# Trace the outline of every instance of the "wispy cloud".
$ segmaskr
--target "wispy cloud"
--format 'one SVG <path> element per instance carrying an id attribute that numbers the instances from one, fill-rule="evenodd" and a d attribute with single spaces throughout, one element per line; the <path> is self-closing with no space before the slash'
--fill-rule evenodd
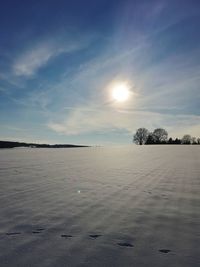
<path id="1" fill-rule="evenodd" d="M 60 52 L 53 49 L 47 45 L 41 45 L 41 46 L 34 48 L 26 52 L 16 59 L 13 66 L 13 71 L 16 76 L 29 76 L 34 75 L 37 70 L 44 65 L 54 56 L 58 55 L 59 53 Z"/>
<path id="2" fill-rule="evenodd" d="M 165 127 L 169 131 L 172 136 L 176 134 L 180 136 L 186 132 L 190 132 L 192 134 L 200 135 L 200 116 L 190 115 L 181 115 L 165 114 L 157 112 L 144 111 L 138 110 L 129 110 L 127 113 L 127 110 L 110 108 L 104 109 L 97 107 L 96 109 L 94 105 L 89 106 L 85 107 L 79 107 L 72 109 L 65 120 L 60 122 L 49 122 L 47 126 L 52 130 L 60 134 L 69 135 L 78 135 L 90 133 L 109 133 L 113 131 L 121 131 L 125 133 L 132 134 L 137 128 L 141 127 L 145 127 L 151 130 L 158 127 Z"/>
<path id="3" fill-rule="evenodd" d="M 85 47 L 89 44 L 91 40 L 91 36 L 86 38 L 81 36 L 74 38 L 69 36 L 65 37 L 61 35 L 61 36 L 56 35 L 54 39 L 47 38 L 45 41 L 41 41 L 37 44 L 30 47 L 17 56 L 13 63 L 12 69 L 15 76 L 22 76 L 26 77 L 33 76 L 40 68 L 44 66 L 52 59 L 58 56 L 63 53 L 70 53 L 81 49 Z"/>

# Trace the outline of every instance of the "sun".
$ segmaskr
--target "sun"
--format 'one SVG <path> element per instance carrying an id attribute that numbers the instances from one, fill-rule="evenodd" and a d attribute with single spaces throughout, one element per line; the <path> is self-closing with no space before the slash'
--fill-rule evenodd
<path id="1" fill-rule="evenodd" d="M 120 102 L 124 102 L 128 100 L 130 96 L 130 92 L 128 87 L 126 83 L 121 83 L 114 85 L 112 91 L 112 97 L 115 101 Z"/>

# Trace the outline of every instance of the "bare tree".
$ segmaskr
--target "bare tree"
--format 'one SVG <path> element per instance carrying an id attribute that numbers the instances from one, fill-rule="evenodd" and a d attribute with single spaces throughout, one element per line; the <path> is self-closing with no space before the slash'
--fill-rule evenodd
<path id="1" fill-rule="evenodd" d="M 149 132 L 147 139 L 145 143 L 147 145 L 151 144 L 155 144 L 155 140 L 154 136 L 152 132 Z"/>
<path id="2" fill-rule="evenodd" d="M 156 143 L 159 143 L 166 142 L 168 137 L 168 134 L 166 130 L 162 128 L 158 128 L 154 130 L 153 135 Z"/>
<path id="3" fill-rule="evenodd" d="M 197 138 L 197 144 L 200 144 L 200 138 Z"/>
<path id="4" fill-rule="evenodd" d="M 192 145 L 193 144 L 197 144 L 197 142 L 196 137 L 192 137 L 191 140 Z"/>
<path id="5" fill-rule="evenodd" d="M 133 142 L 135 142 L 137 144 L 141 145 L 145 144 L 146 141 L 148 137 L 149 133 L 147 129 L 145 128 L 141 128 L 137 129 L 137 130 L 133 137 Z"/>
<path id="6" fill-rule="evenodd" d="M 192 140 L 192 139 L 191 135 L 187 134 L 183 136 L 182 139 L 182 144 L 191 144 Z"/>

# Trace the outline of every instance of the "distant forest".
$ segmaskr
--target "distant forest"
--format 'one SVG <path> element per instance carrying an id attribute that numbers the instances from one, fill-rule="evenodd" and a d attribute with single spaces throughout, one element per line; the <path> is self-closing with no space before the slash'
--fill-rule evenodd
<path id="1" fill-rule="evenodd" d="M 200 145 L 200 138 L 194 137 L 188 134 L 185 134 L 181 139 L 177 138 L 173 139 L 172 137 L 168 138 L 168 133 L 165 129 L 161 128 L 158 128 L 153 131 L 154 132 L 150 132 L 145 128 L 139 128 L 133 136 L 133 142 L 140 145 L 163 144 L 171 144 L 169 145 L 178 144 L 184 144 L 191 145 L 189 144 L 196 145 Z"/>
<path id="2" fill-rule="evenodd" d="M 30 143 L 20 142 L 4 141 L 0 141 L 0 148 L 14 148 L 21 147 L 38 148 L 70 148 L 83 147 L 87 147 L 89 146 L 80 145 L 64 144 L 57 144 L 53 145 L 47 144 L 40 144 Z"/>

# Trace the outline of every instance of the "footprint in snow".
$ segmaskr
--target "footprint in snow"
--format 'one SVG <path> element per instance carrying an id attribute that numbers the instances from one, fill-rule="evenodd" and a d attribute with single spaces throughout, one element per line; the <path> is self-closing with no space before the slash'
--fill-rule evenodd
<path id="1" fill-rule="evenodd" d="M 116 244 L 120 245 L 118 246 L 127 247 L 135 247 L 130 243 L 125 242 L 121 242 Z"/>
<path id="2" fill-rule="evenodd" d="M 60 236 L 67 239 L 68 238 L 74 237 L 72 235 L 63 234 Z"/>
<path id="3" fill-rule="evenodd" d="M 38 228 L 35 230 L 31 232 L 34 234 L 38 234 L 42 232 L 43 230 L 44 232 L 44 228 Z"/>
<path id="4" fill-rule="evenodd" d="M 168 253 L 172 250 L 166 249 L 160 249 L 159 252 L 164 253 Z"/>
<path id="5" fill-rule="evenodd" d="M 22 234 L 19 232 L 8 232 L 10 233 L 6 233 L 6 235 L 11 236 Z"/>
<path id="6" fill-rule="evenodd" d="M 96 238 L 103 236 L 99 234 L 95 234 L 93 235 L 88 235 L 93 239 L 98 239 Z"/>

